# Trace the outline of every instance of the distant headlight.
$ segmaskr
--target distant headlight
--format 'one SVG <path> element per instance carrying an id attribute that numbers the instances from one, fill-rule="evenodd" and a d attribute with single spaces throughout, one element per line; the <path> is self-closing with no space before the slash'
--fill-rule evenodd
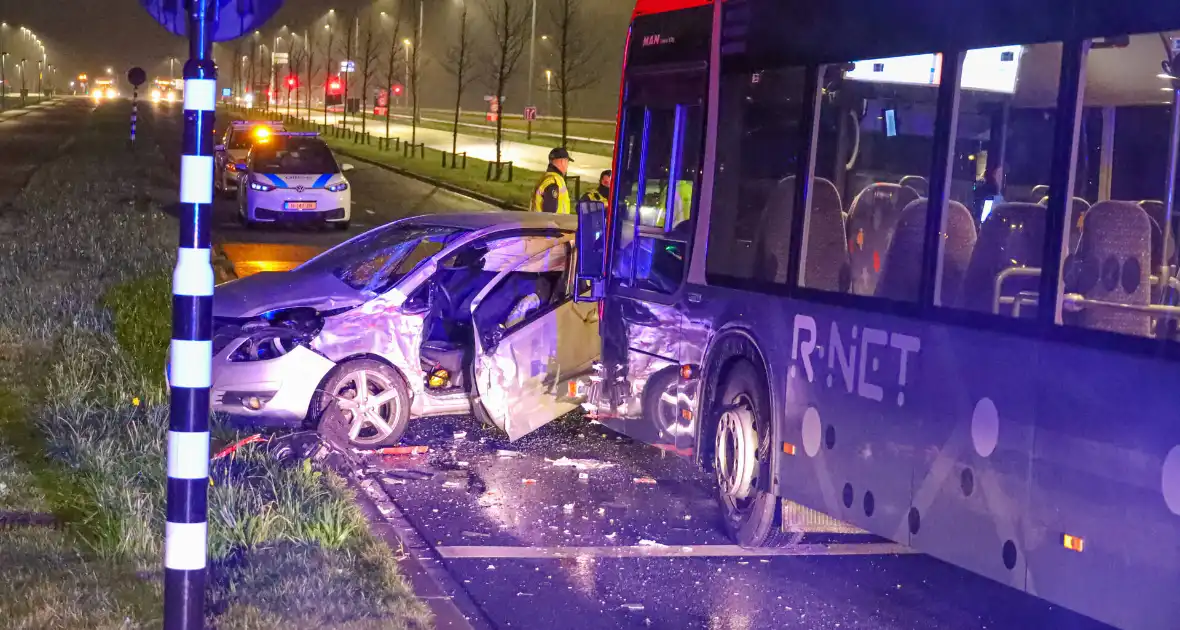
<path id="1" fill-rule="evenodd" d="M 162 94 L 160 90 L 156 89 L 152 91 L 151 96 L 152 100 L 157 101 L 161 100 L 162 96 Z"/>
<path id="2" fill-rule="evenodd" d="M 115 90 L 111 88 L 108 88 L 105 93 L 106 98 L 113 98 L 117 95 L 116 94 Z"/>
<path id="3" fill-rule="evenodd" d="M 339 183 L 327 186 L 328 191 L 336 193 L 337 192 L 341 192 L 348 189 L 348 182 L 339 182 Z"/>
<path id="4" fill-rule="evenodd" d="M 255 180 L 250 180 L 250 188 L 257 191 L 267 192 L 275 190 L 275 186 L 268 184 Z"/>
<path id="5" fill-rule="evenodd" d="M 169 102 L 174 102 L 176 99 L 176 93 L 169 91 L 166 96 L 166 100 Z"/>

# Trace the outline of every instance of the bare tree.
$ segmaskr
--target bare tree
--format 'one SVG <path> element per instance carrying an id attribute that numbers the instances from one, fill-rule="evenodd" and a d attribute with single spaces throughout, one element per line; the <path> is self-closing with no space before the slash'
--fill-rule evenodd
<path id="1" fill-rule="evenodd" d="M 600 57 L 604 44 L 602 37 L 595 34 L 591 20 L 586 14 L 583 0 L 551 0 L 549 14 L 555 28 L 558 52 L 558 70 L 556 80 L 560 98 L 563 147 L 567 144 L 571 95 L 595 86 L 602 80 Z"/>
<path id="2" fill-rule="evenodd" d="M 361 102 L 361 133 L 365 133 L 367 129 L 367 119 L 369 86 L 377 71 L 375 64 L 379 61 L 381 47 L 380 34 L 377 35 L 371 10 L 365 21 L 365 35 L 363 45 L 360 49 L 358 64 L 362 69 Z"/>
<path id="3" fill-rule="evenodd" d="M 420 86 L 420 77 L 422 73 L 420 52 L 421 48 L 421 39 L 422 17 L 420 12 L 415 19 L 416 34 L 412 49 L 411 63 L 407 82 L 412 85 L 411 120 L 411 144 L 416 146 L 417 131 L 420 120 L 419 112 Z"/>
<path id="4" fill-rule="evenodd" d="M 335 29 L 329 28 L 326 49 L 326 59 L 324 87 L 324 124 L 328 125 L 328 99 L 332 73 L 332 58 Z"/>
<path id="5" fill-rule="evenodd" d="M 348 29 L 341 48 L 343 62 L 355 64 L 355 60 L 353 57 L 355 40 L 359 38 L 359 12 L 354 10 L 352 19 L 348 20 Z M 348 116 L 348 107 L 350 95 L 350 87 L 352 75 L 356 72 L 342 72 L 343 93 L 342 126 L 347 128 Z M 355 70 L 355 65 L 342 67 L 342 70 Z"/>
<path id="6" fill-rule="evenodd" d="M 302 64 L 302 59 L 304 52 L 300 49 L 296 50 L 295 43 L 296 36 L 292 35 L 288 40 L 288 51 L 287 76 L 282 80 L 287 88 L 287 104 L 286 115 L 291 116 L 292 94 L 292 87 L 288 82 L 288 78 L 292 77 L 296 77 L 296 85 L 298 82 L 298 69 Z M 296 96 L 295 106 L 298 107 L 298 100 Z"/>
<path id="7" fill-rule="evenodd" d="M 387 64 L 384 89 L 387 93 L 387 104 L 385 114 L 385 129 L 386 147 L 389 145 L 391 114 L 393 108 L 392 95 L 389 91 L 400 75 L 396 74 L 397 61 L 400 57 L 401 43 L 402 16 L 399 10 L 392 19 L 393 23 L 392 31 L 389 38 L 389 45 L 386 58 Z"/>
<path id="8" fill-rule="evenodd" d="M 486 61 L 487 67 L 484 77 L 488 85 L 493 91 L 492 97 L 498 99 L 504 95 L 508 83 L 515 74 L 528 39 L 528 24 L 530 13 L 520 0 L 483 0 L 483 11 L 490 27 L 491 39 L 491 52 Z M 496 127 L 496 174 L 499 179 L 502 156 L 503 126 L 503 106 L 502 101 Z"/>
<path id="9" fill-rule="evenodd" d="M 454 163 L 454 156 L 457 152 L 457 142 L 461 110 L 462 97 L 466 91 L 479 77 L 475 70 L 472 48 L 472 40 L 466 3 L 462 9 L 458 38 L 448 52 L 443 68 L 455 78 L 455 98 L 452 140 L 452 167 Z"/>
<path id="10" fill-rule="evenodd" d="M 315 47 L 310 37 L 310 32 L 305 32 L 305 42 L 306 54 L 304 59 L 305 63 L 306 76 L 305 83 L 305 110 L 308 121 L 311 121 L 312 89 L 314 85 L 315 51 Z"/>

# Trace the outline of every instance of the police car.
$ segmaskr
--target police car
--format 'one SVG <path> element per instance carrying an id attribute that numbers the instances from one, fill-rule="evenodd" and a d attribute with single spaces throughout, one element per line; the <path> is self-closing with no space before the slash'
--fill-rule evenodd
<path id="1" fill-rule="evenodd" d="M 227 195 L 237 189 L 239 176 L 245 169 L 245 161 L 251 146 L 258 139 L 265 140 L 273 134 L 284 130 L 283 123 L 279 121 L 232 121 L 226 130 L 222 142 L 214 148 L 214 183 L 216 190 Z"/>
<path id="2" fill-rule="evenodd" d="M 327 144 L 313 132 L 275 132 L 264 138 L 257 136 L 247 156 L 238 195 L 240 220 L 249 228 L 264 223 L 322 221 L 339 229 L 347 229 L 351 216 L 351 195 L 348 182 L 342 174 L 353 169 L 351 164 L 339 165 Z"/>

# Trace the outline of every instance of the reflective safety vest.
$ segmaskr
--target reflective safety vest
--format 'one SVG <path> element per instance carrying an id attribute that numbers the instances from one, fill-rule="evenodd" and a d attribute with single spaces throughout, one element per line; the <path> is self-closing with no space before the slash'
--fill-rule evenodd
<path id="1" fill-rule="evenodd" d="M 583 199 L 592 202 L 601 203 L 609 208 L 609 203 L 608 199 L 600 194 L 596 188 L 587 192 L 583 195 Z"/>
<path id="2" fill-rule="evenodd" d="M 673 202 L 673 228 L 683 222 L 689 220 L 693 193 L 693 182 L 689 180 L 681 180 L 676 182 L 676 190 Z M 667 202 L 667 188 L 665 187 L 661 192 L 658 200 L 660 211 L 655 227 L 665 228 L 665 221 Z"/>
<path id="3" fill-rule="evenodd" d="M 557 185 L 558 189 L 557 209 L 556 214 L 571 214 L 571 206 L 568 190 L 565 179 L 560 173 L 550 172 L 546 172 L 535 189 L 533 202 L 529 211 L 536 212 L 544 212 L 544 196 L 546 189 L 553 185 Z"/>

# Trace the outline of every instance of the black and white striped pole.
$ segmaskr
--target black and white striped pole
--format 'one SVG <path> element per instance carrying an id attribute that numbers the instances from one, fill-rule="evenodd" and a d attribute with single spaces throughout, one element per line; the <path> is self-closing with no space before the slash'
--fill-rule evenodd
<path id="1" fill-rule="evenodd" d="M 133 148 L 136 140 L 138 114 L 138 89 L 146 80 L 146 72 L 138 66 L 128 71 L 127 78 L 133 87 L 130 133 L 130 142 Z"/>
<path id="2" fill-rule="evenodd" d="M 139 0 L 144 9 L 172 34 L 189 37 L 190 57 L 184 67 L 184 128 L 180 192 L 180 234 L 177 262 L 173 279 L 173 329 L 168 368 L 171 402 L 168 438 L 168 469 L 165 547 L 164 629 L 169 630 L 197 630 L 203 627 L 207 555 L 207 496 L 209 464 L 209 427 L 212 356 L 212 307 L 214 280 L 210 254 L 213 189 L 213 135 L 216 98 L 216 66 L 212 57 L 212 42 L 233 40 L 259 27 L 279 9 L 283 0 Z M 225 20 L 218 20 L 223 7 Z"/>
<path id="3" fill-rule="evenodd" d="M 207 497 L 210 441 L 209 428 L 212 351 L 212 305 L 214 281 L 210 250 L 211 204 L 213 200 L 213 152 L 216 87 L 216 67 L 211 55 L 213 30 L 217 22 L 218 0 L 191 0 L 187 2 L 190 57 L 184 67 L 184 124 L 180 192 L 180 236 L 177 262 L 173 278 L 173 324 L 169 371 L 171 395 L 168 441 L 167 519 L 165 535 L 164 627 L 169 630 L 196 630 L 203 628 L 207 557 Z"/>

